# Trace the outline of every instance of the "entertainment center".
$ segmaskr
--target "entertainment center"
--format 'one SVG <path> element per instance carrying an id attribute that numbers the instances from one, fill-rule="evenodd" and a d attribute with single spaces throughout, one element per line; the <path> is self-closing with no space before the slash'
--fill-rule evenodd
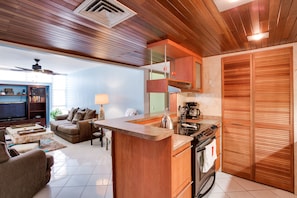
<path id="1" fill-rule="evenodd" d="M 45 126 L 47 125 L 47 106 L 48 90 L 47 86 L 38 85 L 4 84 L 0 84 L 0 127 L 7 127 L 13 125 L 25 124 L 30 123 L 36 123 Z"/>

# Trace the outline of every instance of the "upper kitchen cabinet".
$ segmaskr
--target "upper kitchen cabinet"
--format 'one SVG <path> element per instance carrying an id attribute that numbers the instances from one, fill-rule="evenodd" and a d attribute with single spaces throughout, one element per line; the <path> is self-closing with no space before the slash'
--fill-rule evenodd
<path id="1" fill-rule="evenodd" d="M 193 56 L 189 56 L 187 57 L 179 58 L 174 60 L 170 66 L 171 75 L 171 79 L 173 79 L 183 81 L 187 81 L 191 83 L 191 89 L 195 90 L 195 92 L 201 92 L 202 90 L 202 77 L 201 73 L 202 69 L 201 64 L 202 66 L 201 60 Z"/>
<path id="2" fill-rule="evenodd" d="M 155 80 L 147 80 L 147 92 L 202 92 L 202 80 L 201 76 L 202 72 L 202 59 L 199 55 L 184 47 L 168 39 L 154 43 L 150 44 L 149 43 L 148 48 L 151 49 L 153 54 L 158 54 L 153 57 L 157 57 L 158 60 L 165 61 L 170 61 L 170 74 L 168 78 L 161 79 Z M 161 58 L 163 55 L 164 59 Z"/>

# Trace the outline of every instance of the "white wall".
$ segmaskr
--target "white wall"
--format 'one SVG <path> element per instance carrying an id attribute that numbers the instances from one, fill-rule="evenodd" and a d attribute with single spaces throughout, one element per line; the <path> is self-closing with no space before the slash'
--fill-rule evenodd
<path id="1" fill-rule="evenodd" d="M 67 92 L 66 96 L 67 106 L 70 110 L 71 107 L 89 108 L 96 109 L 99 113 L 99 105 L 95 105 L 94 99 L 96 94 L 105 93 L 109 95 L 109 104 L 104 105 L 105 115 L 106 119 L 119 117 L 123 117 L 127 108 L 133 108 L 137 109 L 138 113 L 144 113 L 144 72 L 143 70 L 117 66 L 101 66 L 77 72 L 68 75 L 67 82 Z"/>

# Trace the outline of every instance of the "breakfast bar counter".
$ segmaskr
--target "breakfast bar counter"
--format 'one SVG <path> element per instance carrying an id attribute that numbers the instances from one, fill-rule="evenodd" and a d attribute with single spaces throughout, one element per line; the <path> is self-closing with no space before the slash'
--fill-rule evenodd
<path id="1" fill-rule="evenodd" d="M 173 150 L 174 150 L 186 143 L 190 142 L 193 138 L 176 134 L 174 134 L 174 130 L 171 130 L 164 128 L 159 127 L 160 125 L 163 114 L 142 114 L 144 115 L 139 115 L 132 117 L 126 117 L 114 119 L 97 121 L 95 123 L 99 126 L 110 130 L 115 131 L 143 139 L 154 141 L 159 141 L 167 138 L 173 136 Z M 175 115 L 172 115 L 173 119 L 177 119 Z"/>
<path id="2" fill-rule="evenodd" d="M 143 115 L 138 115 L 131 117 L 125 117 L 114 119 L 96 121 L 95 123 L 102 126 L 103 127 L 112 130 L 116 130 L 120 132 L 127 133 L 132 136 L 133 136 L 149 140 L 156 141 L 166 138 L 172 135 L 174 130 L 170 130 L 158 127 L 153 127 L 148 123 L 159 121 L 160 124 L 161 122 L 162 114 L 153 114 L 155 115 L 151 116 L 148 114 L 141 114 Z"/>
<path id="3" fill-rule="evenodd" d="M 159 127 L 163 114 L 147 114 L 130 117 L 97 121 L 95 123 L 100 127 L 108 129 L 112 131 L 112 154 L 113 188 L 114 198 L 134 198 L 138 197 L 147 198 L 156 197 L 169 198 L 178 196 L 191 198 L 191 145 L 192 137 L 175 134 L 173 130 Z"/>

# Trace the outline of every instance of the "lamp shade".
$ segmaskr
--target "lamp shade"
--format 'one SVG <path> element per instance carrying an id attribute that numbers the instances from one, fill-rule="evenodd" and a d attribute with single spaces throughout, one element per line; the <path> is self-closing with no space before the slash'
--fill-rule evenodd
<path id="1" fill-rule="evenodd" d="M 107 94 L 96 94 L 95 97 L 95 104 L 108 104 L 109 103 L 109 99 Z"/>

